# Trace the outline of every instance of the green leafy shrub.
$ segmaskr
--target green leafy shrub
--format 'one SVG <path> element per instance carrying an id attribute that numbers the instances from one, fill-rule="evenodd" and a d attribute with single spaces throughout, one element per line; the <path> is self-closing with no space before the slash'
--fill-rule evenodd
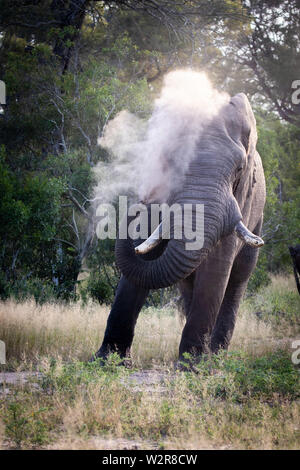
<path id="1" fill-rule="evenodd" d="M 47 425 L 43 419 L 43 415 L 47 410 L 47 408 L 43 407 L 36 409 L 32 409 L 29 402 L 28 404 L 26 400 L 27 399 L 19 401 L 18 395 L 15 400 L 9 403 L 6 409 L 4 416 L 5 432 L 7 437 L 12 440 L 17 448 L 21 448 L 23 444 L 29 444 L 35 446 L 40 446 L 47 442 L 48 438 L 48 432 Z"/>

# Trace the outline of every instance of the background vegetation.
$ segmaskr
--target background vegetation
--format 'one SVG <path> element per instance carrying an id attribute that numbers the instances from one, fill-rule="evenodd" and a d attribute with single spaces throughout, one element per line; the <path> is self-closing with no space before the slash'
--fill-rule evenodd
<path id="1" fill-rule="evenodd" d="M 108 121 L 125 108 L 145 119 L 151 112 L 151 103 L 159 90 L 164 73 L 178 67 L 190 67 L 207 71 L 216 86 L 232 94 L 242 91 L 247 93 L 255 109 L 258 124 L 259 140 L 258 147 L 264 163 L 268 191 L 263 232 L 267 244 L 261 252 L 258 268 L 249 285 L 252 292 L 269 279 L 269 272 L 292 270 L 287 245 L 299 243 L 300 203 L 300 133 L 299 106 L 292 103 L 292 82 L 300 77 L 299 43 L 300 9 L 298 1 L 219 1 L 155 2 L 139 0 L 118 1 L 44 0 L 40 2 L 0 0 L 0 77 L 7 85 L 7 102 L 0 117 L 0 295 L 3 300 L 11 296 L 20 300 L 33 296 L 37 302 L 74 299 L 79 296 L 85 301 L 90 297 L 102 303 L 111 303 L 119 275 L 114 265 L 113 242 L 96 240 L 95 219 L 90 202 L 95 182 L 94 166 L 100 161 L 108 161 L 110 157 L 96 142 Z M 159 304 L 170 300 L 170 291 L 153 293 L 148 304 Z"/>

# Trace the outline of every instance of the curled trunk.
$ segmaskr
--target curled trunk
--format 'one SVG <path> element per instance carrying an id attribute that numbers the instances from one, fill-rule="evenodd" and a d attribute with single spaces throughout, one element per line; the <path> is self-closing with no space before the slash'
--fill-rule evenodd
<path id="1" fill-rule="evenodd" d="M 220 197 L 220 189 L 216 187 L 215 191 L 206 192 L 197 190 L 198 194 L 197 200 L 199 204 L 204 204 L 204 242 L 202 248 L 197 250 L 186 250 L 186 243 L 191 240 L 173 238 L 174 232 L 174 226 L 171 230 L 170 239 L 164 252 L 156 259 L 148 261 L 144 256 L 136 255 L 134 244 L 130 238 L 124 239 L 118 239 L 116 243 L 116 261 L 121 271 L 128 280 L 144 288 L 156 289 L 169 286 L 174 284 L 190 275 L 201 263 L 207 256 L 210 251 L 222 237 L 231 233 L 236 225 L 242 218 L 236 201 L 232 195 L 228 191 L 225 197 Z M 178 200 L 174 201 L 179 205 L 188 204 L 195 204 L 195 196 L 192 197 L 188 192 Z M 136 217 L 128 217 L 123 223 L 129 224 Z M 193 221 L 193 231 L 196 228 Z M 208 196 L 213 193 L 214 197 Z"/>

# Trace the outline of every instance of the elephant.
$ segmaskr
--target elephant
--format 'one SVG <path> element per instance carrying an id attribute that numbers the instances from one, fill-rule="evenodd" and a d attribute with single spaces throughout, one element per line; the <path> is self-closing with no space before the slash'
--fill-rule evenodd
<path id="1" fill-rule="evenodd" d="M 298 244 L 294 246 L 295 247 L 291 246 L 289 247 L 289 251 L 292 259 L 293 267 L 294 274 L 297 288 L 299 294 L 300 296 L 300 283 L 299 279 L 300 271 L 300 245 Z"/>
<path id="2" fill-rule="evenodd" d="M 256 265 L 259 248 L 265 242 L 260 238 L 266 194 L 264 174 L 261 158 L 256 149 L 257 140 L 256 121 L 250 104 L 245 94 L 239 93 L 228 100 L 206 124 L 196 146 L 195 155 L 185 172 L 182 184 L 171 193 L 167 202 L 181 205 L 185 203 L 204 204 L 204 242 L 201 248 L 194 250 L 186 250 L 186 239 L 176 239 L 171 227 L 169 240 L 161 239 L 161 225 L 142 243 L 131 239 L 117 238 L 115 249 L 116 262 L 122 274 L 108 319 L 102 345 L 93 358 L 106 359 L 111 352 L 117 352 L 122 359 L 129 356 L 139 313 L 150 290 L 175 285 L 179 288 L 183 301 L 186 320 L 179 347 L 179 361 L 186 357 L 185 353 L 196 360 L 206 355 L 228 348 L 233 333 L 240 302 L 247 286 L 249 278 Z M 125 223 L 129 224 L 136 216 L 128 216 Z"/>

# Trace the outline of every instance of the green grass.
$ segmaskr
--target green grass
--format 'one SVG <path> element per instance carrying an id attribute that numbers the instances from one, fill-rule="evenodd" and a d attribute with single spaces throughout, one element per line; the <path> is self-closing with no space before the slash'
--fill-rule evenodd
<path id="1" fill-rule="evenodd" d="M 264 356 L 256 357 L 243 352 L 225 353 L 221 353 L 207 360 L 200 363 L 197 368 L 202 377 L 205 377 L 205 386 L 209 386 L 209 395 L 214 398 L 228 398 L 234 402 L 243 403 L 250 398 L 258 398 L 261 400 L 271 400 L 275 395 L 286 399 L 295 400 L 300 397 L 299 382 L 300 377 L 299 372 L 296 367 L 292 364 L 290 354 L 286 351 L 279 350 Z M 198 376 L 191 374 L 191 382 L 192 386 L 197 388 L 199 394 L 203 397 L 203 380 L 199 380 Z"/>

